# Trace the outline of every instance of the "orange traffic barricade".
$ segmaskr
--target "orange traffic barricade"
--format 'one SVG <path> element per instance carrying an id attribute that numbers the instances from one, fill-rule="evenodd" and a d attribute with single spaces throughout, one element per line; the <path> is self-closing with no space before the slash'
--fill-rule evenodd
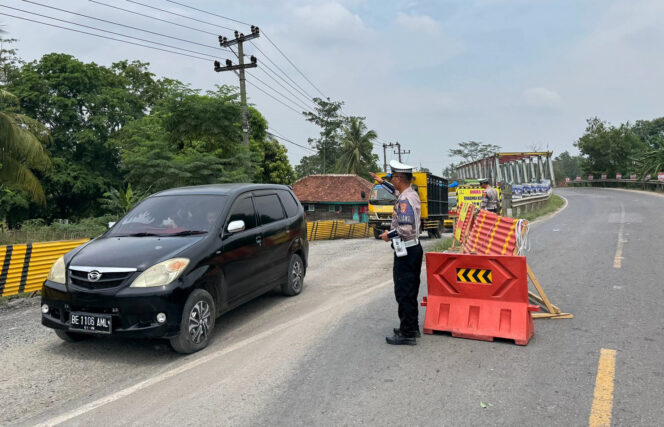
<path id="1" fill-rule="evenodd" d="M 510 339 L 519 345 L 526 345 L 535 332 L 530 311 L 539 311 L 539 306 L 529 305 L 526 258 L 522 256 L 478 255 L 467 255 L 451 253 L 430 253 L 426 254 L 428 293 L 421 305 L 426 306 L 426 312 L 423 331 L 428 334 L 438 331 L 451 332 L 452 336 L 489 341 L 499 338 Z"/>

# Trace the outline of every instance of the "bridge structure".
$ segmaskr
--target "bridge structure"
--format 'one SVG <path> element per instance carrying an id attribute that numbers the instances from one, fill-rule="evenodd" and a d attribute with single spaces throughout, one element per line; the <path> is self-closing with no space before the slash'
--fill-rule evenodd
<path id="1" fill-rule="evenodd" d="M 538 182 L 542 179 L 549 179 L 552 186 L 555 186 L 555 176 L 553 168 L 553 151 L 545 152 L 502 152 L 468 163 L 458 166 L 456 169 L 461 179 L 486 178 L 494 186 L 504 183 L 515 184 Z"/>

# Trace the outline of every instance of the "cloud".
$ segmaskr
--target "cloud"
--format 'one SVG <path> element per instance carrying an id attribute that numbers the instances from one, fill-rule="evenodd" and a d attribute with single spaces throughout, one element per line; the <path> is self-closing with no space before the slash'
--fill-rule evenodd
<path id="1" fill-rule="evenodd" d="M 411 15 L 400 12 L 395 20 L 395 24 L 403 30 L 414 33 L 423 33 L 431 36 L 435 36 L 439 35 L 441 31 L 440 26 L 434 19 L 426 15 Z"/>
<path id="2" fill-rule="evenodd" d="M 326 3 L 297 7 L 293 9 L 293 16 L 298 23 L 302 26 L 300 30 L 304 29 L 315 42 L 328 44 L 337 43 L 345 43 L 354 42 L 360 39 L 370 36 L 372 32 L 369 29 L 358 15 L 351 12 L 340 3 L 332 2 L 326 2 Z"/>
<path id="3" fill-rule="evenodd" d="M 523 92 L 522 97 L 523 100 L 526 105 L 535 109 L 544 110 L 557 110 L 561 108 L 563 104 L 562 97 L 556 92 L 543 87 L 528 88 Z"/>

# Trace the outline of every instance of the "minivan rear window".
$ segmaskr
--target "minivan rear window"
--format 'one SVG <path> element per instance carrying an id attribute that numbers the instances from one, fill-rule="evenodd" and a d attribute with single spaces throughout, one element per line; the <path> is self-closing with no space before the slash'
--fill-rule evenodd
<path id="1" fill-rule="evenodd" d="M 151 197 L 143 201 L 118 222 L 109 233 L 108 236 L 116 237 L 123 236 L 165 236 L 203 234 L 211 231 L 216 226 L 227 199 L 224 195 L 172 195 Z"/>
<path id="2" fill-rule="evenodd" d="M 278 192 L 280 198 L 286 211 L 288 218 L 296 216 L 299 210 L 299 206 L 293 195 L 288 191 L 283 190 Z"/>
<path id="3" fill-rule="evenodd" d="M 270 194 L 272 195 L 258 196 L 254 198 L 256 209 L 263 225 L 283 219 L 285 217 L 282 206 L 276 194 Z"/>

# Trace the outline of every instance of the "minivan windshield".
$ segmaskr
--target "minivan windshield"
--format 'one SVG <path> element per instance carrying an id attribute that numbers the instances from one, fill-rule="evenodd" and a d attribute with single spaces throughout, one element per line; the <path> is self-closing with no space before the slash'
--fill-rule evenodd
<path id="1" fill-rule="evenodd" d="M 131 236 L 135 237 L 152 236 L 182 236 L 208 233 L 214 229 L 219 221 L 222 210 L 226 202 L 226 197 L 221 195 L 173 195 L 152 197 L 143 201 L 118 222 L 109 233 L 109 237 Z"/>

